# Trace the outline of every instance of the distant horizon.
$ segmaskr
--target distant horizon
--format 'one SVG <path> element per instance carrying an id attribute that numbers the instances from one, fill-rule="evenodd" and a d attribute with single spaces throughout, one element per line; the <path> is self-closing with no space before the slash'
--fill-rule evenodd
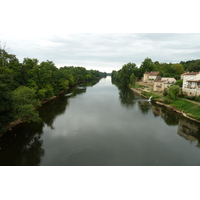
<path id="1" fill-rule="evenodd" d="M 88 70 L 97 70 L 101 72 L 111 73 L 115 70 L 116 71 L 120 70 L 123 66 L 124 65 L 128 63 L 135 63 L 137 68 L 141 68 L 140 67 L 142 63 L 146 58 L 150 58 L 151 59 L 150 57 L 143 58 L 145 59 L 139 64 L 129 61 L 131 62 L 124 63 L 117 69 L 113 67 L 113 69 L 108 69 L 111 71 L 105 70 L 104 71 L 101 69 L 105 69 L 101 67 L 89 67 L 81 65 L 58 65 L 52 60 L 48 59 L 44 60 L 40 60 L 36 57 L 26 57 L 19 59 L 17 55 L 13 52 L 12 53 L 12 49 L 11 51 L 10 48 L 6 46 L 5 50 L 10 54 L 11 54 L 15 55 L 17 59 L 18 59 L 20 63 L 23 63 L 23 61 L 25 58 L 36 59 L 38 60 L 38 64 L 40 64 L 42 62 L 46 62 L 47 60 L 52 61 L 57 68 L 63 67 L 67 66 L 66 67 L 74 66 L 72 67 L 83 67 L 87 69 Z M 152 62 L 154 62 L 158 61 L 160 63 L 165 63 L 169 64 L 170 63 L 174 64 L 179 63 L 183 61 L 184 62 L 195 60 L 200 60 L 200 58 L 196 58 L 198 59 L 182 60 L 181 60 L 177 62 L 170 62 L 172 61 L 166 62 L 162 62 L 158 60 L 152 60 Z M 0 40 L 0 47 L 3 46 Z M 107 69 L 109 68 L 104 68 Z"/>
<path id="2" fill-rule="evenodd" d="M 65 66 L 81 66 L 87 69 L 92 69 L 104 72 L 110 73 L 114 70 L 118 71 L 125 64 L 130 63 L 128 62 L 135 63 L 139 67 L 146 58 L 151 58 L 153 62 L 157 61 L 161 63 L 179 63 L 183 61 L 195 60 L 199 59 L 200 51 L 200 44 L 199 46 L 200 37 L 200 33 L 130 33 L 67 33 L 48 36 L 28 36 L 24 38 L 18 35 L 18 40 L 15 35 L 10 36 L 3 32 L 0 33 L 1 43 L 1 47 L 5 44 L 7 49 L 9 49 L 9 53 L 15 54 L 21 63 L 24 58 L 35 58 L 42 62 L 48 60 L 52 61 L 59 68 Z"/>

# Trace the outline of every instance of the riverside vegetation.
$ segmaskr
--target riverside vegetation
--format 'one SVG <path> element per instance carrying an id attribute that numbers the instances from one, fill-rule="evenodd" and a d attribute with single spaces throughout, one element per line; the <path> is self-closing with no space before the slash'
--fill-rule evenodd
<path id="1" fill-rule="evenodd" d="M 17 120 L 29 122 L 29 121 L 38 122 L 40 121 L 39 115 L 37 111 L 41 104 L 53 98 L 72 86 L 82 82 L 90 81 L 94 79 L 99 79 L 106 76 L 105 72 L 103 73 L 96 70 L 87 70 L 83 67 L 66 66 L 57 68 L 53 62 L 48 60 L 43 62 L 39 63 L 38 59 L 33 58 L 25 58 L 21 64 L 16 56 L 16 55 L 11 54 L 3 48 L 0 47 L 0 133 L 6 132 L 9 124 L 14 121 Z"/>
<path id="2" fill-rule="evenodd" d="M 181 92 L 182 82 L 181 78 L 181 74 L 187 71 L 200 71 L 200 60 L 195 60 L 184 62 L 182 61 L 179 63 L 174 64 L 170 63 L 169 64 L 165 63 L 153 62 L 150 58 L 146 58 L 141 64 L 140 68 L 136 67 L 136 63 L 128 63 L 122 66 L 122 68 L 118 71 L 112 71 L 112 82 L 118 85 L 128 86 L 147 98 L 151 96 L 155 102 L 159 102 L 174 111 L 177 111 L 188 117 L 200 122 L 200 116 L 199 112 L 200 108 L 200 97 L 198 96 L 192 97 L 194 96 L 188 96 Z M 154 92 L 151 87 L 140 81 L 143 75 L 147 71 L 160 71 L 159 75 L 165 77 L 175 77 L 177 81 L 174 85 L 171 86 L 162 93 L 158 92 Z"/>

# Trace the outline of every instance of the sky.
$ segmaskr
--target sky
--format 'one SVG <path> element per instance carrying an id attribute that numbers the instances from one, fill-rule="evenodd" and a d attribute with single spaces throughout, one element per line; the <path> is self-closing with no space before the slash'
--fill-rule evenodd
<path id="1" fill-rule="evenodd" d="M 175 0 L 163 2 L 153 0 L 152 2 L 142 0 L 138 3 L 137 1 L 111 1 L 107 0 L 98 1 L 84 0 L 86 1 L 75 0 L 71 1 L 53 0 L 49 1 L 43 0 L 25 0 L 6 0 L 1 7 L 1 16 L 4 16 L 0 24 L 0 38 L 1 46 L 5 45 L 8 52 L 16 55 L 21 63 L 25 57 L 36 58 L 41 62 L 48 60 L 53 61 L 57 67 L 68 66 L 81 66 L 87 69 L 94 69 L 104 72 L 112 72 L 112 70 L 118 70 L 125 64 L 129 62 L 135 63 L 139 67 L 146 57 L 151 58 L 153 61 L 178 63 L 181 61 L 186 61 L 200 58 L 200 35 L 198 32 L 196 23 L 198 18 L 198 6 L 194 6 L 196 1 L 191 0 L 190 6 L 182 1 L 181 8 L 181 12 L 176 13 L 178 7 L 180 11 L 180 5 Z M 191 13 L 184 14 L 186 10 L 192 10 Z M 152 5 L 157 5 L 158 7 L 154 6 L 150 7 Z"/>

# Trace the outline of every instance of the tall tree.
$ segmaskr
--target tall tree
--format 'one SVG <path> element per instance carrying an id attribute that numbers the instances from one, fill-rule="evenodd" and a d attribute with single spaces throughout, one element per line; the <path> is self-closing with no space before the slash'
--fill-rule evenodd
<path id="1" fill-rule="evenodd" d="M 132 86 L 136 86 L 135 85 L 136 78 L 133 72 L 130 77 L 130 83 Z"/>
<path id="2" fill-rule="evenodd" d="M 39 115 L 36 109 L 37 108 L 41 105 L 40 104 L 39 100 L 37 100 L 35 91 L 32 89 L 25 86 L 21 86 L 12 92 L 13 108 L 15 119 L 21 119 L 24 121 L 28 121 L 26 122 L 33 121 L 37 122 L 40 120 Z"/>
<path id="3" fill-rule="evenodd" d="M 142 78 L 142 77 L 145 72 L 149 72 L 153 71 L 154 67 L 154 64 L 151 59 L 147 57 L 142 63 L 139 69 L 140 71 L 139 77 Z"/>
<path id="4" fill-rule="evenodd" d="M 182 64 L 176 63 L 178 64 L 172 64 L 172 67 L 176 74 L 180 74 L 184 73 L 184 68 Z"/>
<path id="5" fill-rule="evenodd" d="M 135 68 L 136 68 L 136 64 L 134 63 L 128 63 L 124 65 L 123 64 L 121 71 L 119 72 L 120 80 L 121 84 L 124 85 L 124 86 L 129 84 L 130 82 L 130 78 L 132 74 L 133 73 Z"/>
<path id="6" fill-rule="evenodd" d="M 169 88 L 169 96 L 173 99 L 175 100 L 175 98 L 176 100 L 180 91 L 180 87 L 177 85 L 171 85 Z"/>

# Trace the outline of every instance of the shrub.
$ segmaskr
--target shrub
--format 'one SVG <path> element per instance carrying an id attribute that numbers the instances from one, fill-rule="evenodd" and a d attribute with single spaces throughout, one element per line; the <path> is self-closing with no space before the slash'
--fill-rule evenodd
<path id="1" fill-rule="evenodd" d="M 185 93 L 181 93 L 177 96 L 181 98 L 186 98 L 187 95 Z"/>
<path id="2" fill-rule="evenodd" d="M 186 98 L 190 100 L 195 100 L 196 96 L 187 96 Z"/>
<path id="3" fill-rule="evenodd" d="M 168 94 L 168 89 L 166 87 L 163 92 L 163 96 L 167 96 Z"/>
<path id="4" fill-rule="evenodd" d="M 177 86 L 182 87 L 183 83 L 183 79 L 179 79 L 181 80 L 177 80 L 175 83 L 175 85 L 179 85 Z"/>
<path id="5" fill-rule="evenodd" d="M 177 85 L 171 85 L 169 88 L 169 94 L 170 98 L 175 99 L 173 100 L 177 99 L 180 89 L 181 88 Z"/>
<path id="6" fill-rule="evenodd" d="M 200 96 L 196 96 L 195 98 L 195 102 L 196 101 L 200 102 Z"/>
<path id="7" fill-rule="evenodd" d="M 165 104 L 170 104 L 172 102 L 170 100 L 166 99 L 164 101 Z"/>

